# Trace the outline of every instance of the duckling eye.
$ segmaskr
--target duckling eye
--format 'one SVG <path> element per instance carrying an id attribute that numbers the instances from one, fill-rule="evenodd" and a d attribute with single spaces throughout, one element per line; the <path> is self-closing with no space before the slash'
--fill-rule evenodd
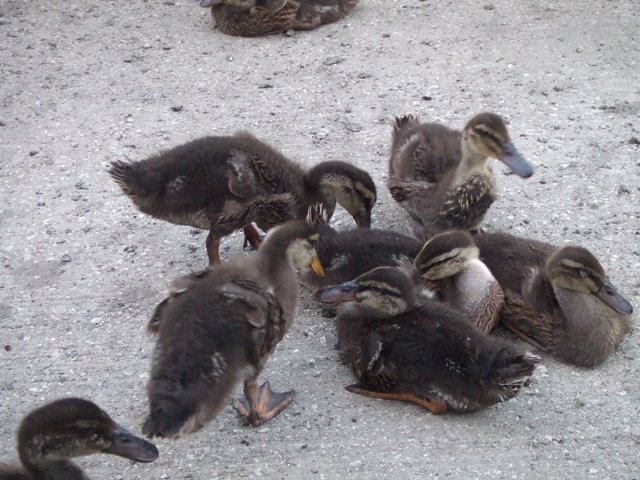
<path id="1" fill-rule="evenodd" d="M 353 190 L 351 186 L 347 185 L 348 186 L 344 186 L 344 192 L 349 195 L 351 195 L 353 192 Z"/>
<path id="2" fill-rule="evenodd" d="M 589 274 L 587 271 L 580 269 L 578 272 L 581 278 L 586 278 L 590 275 Z"/>

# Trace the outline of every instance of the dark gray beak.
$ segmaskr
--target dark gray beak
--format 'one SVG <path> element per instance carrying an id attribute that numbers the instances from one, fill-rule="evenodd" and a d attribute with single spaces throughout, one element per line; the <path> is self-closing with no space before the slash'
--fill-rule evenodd
<path id="1" fill-rule="evenodd" d="M 534 173 L 533 167 L 528 163 L 511 142 L 508 142 L 503 145 L 503 153 L 498 159 L 507 165 L 514 173 L 523 178 L 528 178 Z"/>
<path id="2" fill-rule="evenodd" d="M 321 302 L 329 304 L 338 304 L 356 300 L 357 283 L 351 282 L 347 282 L 342 284 L 323 288 L 317 291 L 315 295 L 317 299 Z"/>
<path id="3" fill-rule="evenodd" d="M 608 279 L 603 282 L 599 290 L 593 294 L 611 308 L 622 315 L 630 315 L 633 311 L 633 307 L 617 290 Z"/>
<path id="4" fill-rule="evenodd" d="M 209 7 L 223 3 L 223 0 L 201 0 L 200 5 L 202 7 Z"/>
<path id="5" fill-rule="evenodd" d="M 102 452 L 108 453 L 132 460 L 138 462 L 148 463 L 154 461 L 159 455 L 158 449 L 151 443 L 130 433 L 120 425 L 115 424 L 112 433 L 113 439 L 111 445 Z"/>
<path id="6" fill-rule="evenodd" d="M 370 228 L 371 224 L 371 213 L 370 211 L 366 211 L 362 213 L 361 213 L 356 216 L 354 216 L 356 223 L 359 228 Z"/>

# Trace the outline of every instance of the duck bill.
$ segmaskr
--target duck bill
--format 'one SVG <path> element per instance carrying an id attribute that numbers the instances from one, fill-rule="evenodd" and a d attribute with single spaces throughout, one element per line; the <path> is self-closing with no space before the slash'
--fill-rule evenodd
<path id="1" fill-rule="evenodd" d="M 138 462 L 148 463 L 153 461 L 158 458 L 159 453 L 155 445 L 147 441 L 132 434 L 120 425 L 116 424 L 112 432 L 113 440 L 111 445 L 102 452 L 115 455 Z"/>
<path id="2" fill-rule="evenodd" d="M 356 300 L 357 285 L 353 282 L 348 282 L 343 284 L 322 288 L 316 292 L 316 298 L 321 302 L 329 304 L 338 304 Z"/>
<path id="3" fill-rule="evenodd" d="M 528 163 L 511 142 L 508 142 L 503 145 L 503 153 L 498 159 L 507 165 L 514 173 L 523 178 L 527 178 L 531 176 L 534 171 L 532 166 Z"/>
<path id="4" fill-rule="evenodd" d="M 601 284 L 601 288 L 593 294 L 611 308 L 620 314 L 625 315 L 630 315 L 633 311 L 633 307 L 617 290 L 610 282 L 611 281 L 607 280 Z"/>
<path id="5" fill-rule="evenodd" d="M 201 0 L 200 5 L 202 7 L 209 7 L 223 3 L 223 0 Z"/>
<path id="6" fill-rule="evenodd" d="M 354 220 L 355 220 L 358 227 L 361 228 L 370 228 L 371 224 L 371 217 L 370 212 L 365 212 L 354 216 Z"/>
<path id="7" fill-rule="evenodd" d="M 325 273 L 321 263 L 318 256 L 316 256 L 318 255 L 314 256 L 310 264 L 310 267 L 313 271 L 318 277 L 323 278 L 325 277 Z"/>

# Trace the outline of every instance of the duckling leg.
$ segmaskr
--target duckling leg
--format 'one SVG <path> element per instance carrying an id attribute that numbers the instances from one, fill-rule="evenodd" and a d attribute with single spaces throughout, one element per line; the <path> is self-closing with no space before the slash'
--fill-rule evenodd
<path id="1" fill-rule="evenodd" d="M 212 231 L 210 231 L 207 237 L 205 242 L 210 265 L 222 263 L 221 262 L 219 254 L 220 238 L 214 235 Z"/>
<path id="2" fill-rule="evenodd" d="M 255 378 L 244 382 L 244 390 L 245 398 L 234 399 L 233 405 L 240 415 L 244 417 L 247 425 L 258 426 L 275 417 L 287 407 L 293 400 L 295 395 L 294 391 L 279 393 L 272 391 L 268 382 L 263 383 L 259 389 Z"/>
<path id="3" fill-rule="evenodd" d="M 402 401 L 416 404 L 430 411 L 434 414 L 440 414 L 445 413 L 448 409 L 447 403 L 439 399 L 431 400 L 427 398 L 421 397 L 405 392 L 381 392 L 368 390 L 359 384 L 353 384 L 344 388 L 350 392 L 374 398 Z"/>
<path id="4" fill-rule="evenodd" d="M 262 241 L 262 237 L 256 228 L 253 224 L 248 224 L 243 230 L 245 234 L 245 239 L 243 247 L 246 247 L 247 243 L 251 245 L 254 249 L 258 249 Z"/>

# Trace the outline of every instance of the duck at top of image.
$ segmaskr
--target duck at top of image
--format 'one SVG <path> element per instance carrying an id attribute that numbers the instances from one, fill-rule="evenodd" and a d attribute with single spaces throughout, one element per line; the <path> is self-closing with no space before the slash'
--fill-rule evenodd
<path id="1" fill-rule="evenodd" d="M 358 0 L 202 0 L 199 4 L 203 7 L 210 7 L 212 17 L 217 28 L 224 33 L 233 36 L 253 37 L 281 33 L 291 30 L 312 30 L 322 25 L 338 21 L 350 13 L 357 6 Z"/>

